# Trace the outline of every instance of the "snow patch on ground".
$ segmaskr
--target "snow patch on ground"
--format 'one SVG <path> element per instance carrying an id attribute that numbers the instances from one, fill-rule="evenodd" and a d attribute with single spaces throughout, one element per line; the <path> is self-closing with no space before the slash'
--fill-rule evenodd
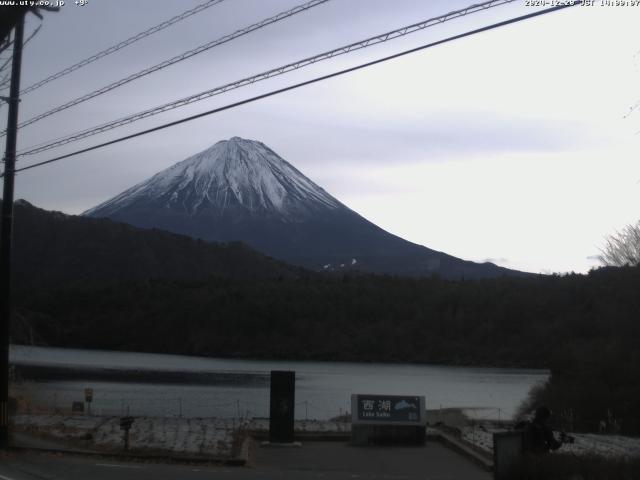
<path id="1" fill-rule="evenodd" d="M 350 433 L 351 429 L 351 423 L 346 422 L 315 420 L 296 420 L 294 423 L 294 431 L 297 433 L 312 434 L 335 433 Z M 269 429 L 269 419 L 263 418 L 265 419 L 251 419 L 247 425 L 249 430 L 257 432 L 267 432 Z"/>
<path id="2" fill-rule="evenodd" d="M 232 419 L 202 418 L 136 417 L 129 433 L 129 450 L 134 453 L 161 453 L 174 455 L 199 456 L 218 458 L 229 458 L 233 453 L 234 434 L 244 426 Z M 104 451 L 121 451 L 124 443 L 124 433 L 120 428 L 120 420 L 116 417 L 80 417 L 52 415 L 20 415 L 13 417 L 15 432 L 30 434 L 46 440 L 61 442 L 61 446 Z"/>
<path id="3" fill-rule="evenodd" d="M 609 435 L 572 433 L 569 435 L 575 438 L 574 444 L 566 444 L 561 447 L 560 452 L 571 453 L 577 455 L 583 455 L 594 454 L 607 457 L 634 456 L 640 456 L 640 438 L 628 437 L 616 435 Z M 489 453 L 493 453 L 493 434 L 505 430 L 503 429 L 495 429 L 490 427 L 469 426 L 461 428 L 461 438 L 465 441 Z"/>
<path id="4" fill-rule="evenodd" d="M 485 429 L 481 429 L 477 427 L 463 427 L 461 430 L 461 438 L 465 441 L 479 448 L 484 451 L 491 453 L 493 452 L 493 438 L 492 436 L 494 432 L 498 432 L 498 430 Z"/>
<path id="5" fill-rule="evenodd" d="M 571 434 L 575 439 L 574 444 L 570 444 L 562 447 L 562 450 L 579 455 L 583 455 L 589 453 L 596 453 L 605 456 L 640 456 L 640 438 L 634 438 L 615 435 L 583 434 Z"/>
<path id="6" fill-rule="evenodd" d="M 225 419 L 221 418 L 140 417 L 136 417 L 129 434 L 129 451 L 133 453 L 188 457 L 229 458 L 234 457 L 234 446 L 245 432 L 269 432 L 269 418 Z M 124 443 L 124 433 L 120 428 L 120 417 L 47 415 L 18 415 L 13 417 L 14 431 L 27 446 L 36 446 L 44 441 L 51 448 L 66 448 L 104 452 L 122 451 Z M 301 420 L 294 423 L 296 433 L 313 434 L 350 433 L 351 423 L 332 421 L 310 420 Z"/>

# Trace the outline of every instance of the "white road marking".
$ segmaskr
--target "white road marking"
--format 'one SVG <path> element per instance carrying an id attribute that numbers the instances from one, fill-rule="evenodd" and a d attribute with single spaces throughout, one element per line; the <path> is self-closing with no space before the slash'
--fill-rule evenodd
<path id="1" fill-rule="evenodd" d="M 2 475 L 0 475 L 0 480 L 14 480 L 10 478 Z"/>

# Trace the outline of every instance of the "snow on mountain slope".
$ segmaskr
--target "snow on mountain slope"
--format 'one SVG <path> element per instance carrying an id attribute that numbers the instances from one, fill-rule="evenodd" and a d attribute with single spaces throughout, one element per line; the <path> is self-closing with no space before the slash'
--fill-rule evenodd
<path id="1" fill-rule="evenodd" d="M 155 175 L 149 179 L 129 189 L 112 199 L 84 213 L 89 216 L 106 216 L 137 204 L 155 204 L 159 207 L 181 211 L 192 216 L 203 208 L 212 207 L 218 210 L 221 216 L 231 206 L 239 206 L 250 212 L 263 213 L 276 213 L 283 217 L 288 217 L 305 212 L 309 213 L 321 208 L 328 209 L 347 208 L 270 149 L 260 142 L 233 137 L 229 140 L 220 141 L 211 147 Z"/>

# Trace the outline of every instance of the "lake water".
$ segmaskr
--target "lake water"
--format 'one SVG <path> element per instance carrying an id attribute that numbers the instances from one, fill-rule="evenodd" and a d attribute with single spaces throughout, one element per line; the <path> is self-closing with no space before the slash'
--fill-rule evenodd
<path id="1" fill-rule="evenodd" d="M 69 409 L 72 401 L 83 401 L 85 388 L 94 388 L 92 413 L 108 415 L 145 415 L 197 417 L 267 417 L 269 409 L 269 371 L 274 370 L 294 370 L 296 374 L 296 419 L 328 419 L 349 410 L 351 393 L 414 395 L 425 395 L 428 409 L 453 407 L 468 408 L 478 418 L 511 418 L 531 387 L 548 379 L 548 372 L 543 370 L 461 367 L 375 363 L 278 361 L 204 358 L 172 355 L 18 346 L 10 347 L 10 363 L 18 365 L 121 370 L 123 381 L 25 381 L 20 388 L 27 393 L 32 404 L 50 408 Z M 215 379 L 210 384 L 190 384 L 131 382 L 126 379 L 128 371 L 208 372 Z"/>

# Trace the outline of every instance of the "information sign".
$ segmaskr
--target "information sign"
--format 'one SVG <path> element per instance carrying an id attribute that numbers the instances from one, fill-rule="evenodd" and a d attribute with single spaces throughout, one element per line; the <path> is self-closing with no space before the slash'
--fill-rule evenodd
<path id="1" fill-rule="evenodd" d="M 407 424 L 424 424 L 425 406 L 424 397 L 416 396 L 376 395 L 352 395 L 352 421 L 355 423 L 384 423 Z"/>

